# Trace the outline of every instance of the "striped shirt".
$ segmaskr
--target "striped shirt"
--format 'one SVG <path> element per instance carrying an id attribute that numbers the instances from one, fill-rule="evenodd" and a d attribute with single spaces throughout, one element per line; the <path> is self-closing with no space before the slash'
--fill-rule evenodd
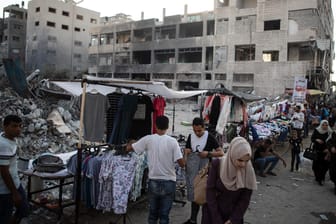
<path id="1" fill-rule="evenodd" d="M 16 142 L 4 137 L 4 133 L 0 133 L 0 166 L 8 166 L 9 168 L 9 172 L 16 187 L 17 188 L 18 188 L 20 184 L 20 180 L 18 175 L 17 162 L 17 158 L 16 153 L 17 155 L 17 146 Z M 0 194 L 6 194 L 10 193 L 10 192 L 0 174 Z"/>

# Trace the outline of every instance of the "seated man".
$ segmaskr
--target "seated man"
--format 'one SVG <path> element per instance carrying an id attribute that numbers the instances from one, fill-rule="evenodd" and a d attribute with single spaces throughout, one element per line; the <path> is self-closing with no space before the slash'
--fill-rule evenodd
<path id="1" fill-rule="evenodd" d="M 272 141 L 269 139 L 265 139 L 263 143 L 258 147 L 257 148 L 254 155 L 254 162 L 259 170 L 259 176 L 264 177 L 266 177 L 266 173 L 267 174 L 275 176 L 277 175 L 272 171 L 277 164 L 280 159 L 282 161 L 284 166 L 286 167 L 286 163 L 284 159 L 277 153 L 272 150 Z M 265 171 L 265 170 L 270 163 L 270 166 L 266 172 Z"/>

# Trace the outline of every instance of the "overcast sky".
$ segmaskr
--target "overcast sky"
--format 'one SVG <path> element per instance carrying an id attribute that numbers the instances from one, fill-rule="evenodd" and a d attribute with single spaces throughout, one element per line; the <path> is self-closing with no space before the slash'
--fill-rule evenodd
<path id="1" fill-rule="evenodd" d="M 84 0 L 79 6 L 93 10 L 101 13 L 100 16 L 112 16 L 118 13 L 124 13 L 131 16 L 135 20 L 139 20 L 141 17 L 141 12 L 144 12 L 144 19 L 157 18 L 162 21 L 162 9 L 166 7 L 166 16 L 172 15 L 183 14 L 184 12 L 184 5 L 187 4 L 188 6 L 188 13 L 200 12 L 205 11 L 212 11 L 214 6 L 214 0 L 141 0 L 143 1 L 137 0 Z M 0 0 L 0 17 L 2 17 L 2 8 L 11 4 L 21 4 L 22 0 Z M 336 23 L 336 0 L 332 0 L 332 5 L 334 17 L 334 23 Z M 25 8 L 27 8 L 29 0 L 24 0 Z M 333 70 L 336 71 L 336 61 L 334 60 Z M 334 31 L 334 40 L 336 40 L 336 25 Z M 76 0 L 77 3 L 82 0 Z"/>
<path id="2" fill-rule="evenodd" d="M 90 9 L 101 13 L 101 16 L 112 16 L 118 13 L 124 13 L 128 15 L 131 15 L 132 19 L 137 20 L 141 19 L 141 12 L 144 12 L 144 19 L 157 18 L 162 20 L 162 9 L 166 7 L 166 16 L 170 15 L 183 14 L 184 12 L 184 5 L 187 4 L 189 13 L 207 11 L 213 11 L 213 4 L 214 0 L 141 0 L 143 1 L 135 0 L 84 0 L 78 5 L 82 7 Z M 0 9 L 2 13 L 2 8 L 11 4 L 21 4 L 22 0 L 0 0 Z M 24 0 L 25 4 L 26 9 L 28 5 L 28 0 Z M 80 2 L 80 0 L 76 0 L 76 2 Z"/>

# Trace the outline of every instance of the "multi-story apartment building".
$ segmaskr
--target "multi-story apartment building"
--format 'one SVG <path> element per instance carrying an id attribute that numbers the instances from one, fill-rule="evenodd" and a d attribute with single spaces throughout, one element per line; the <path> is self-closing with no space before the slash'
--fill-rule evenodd
<path id="1" fill-rule="evenodd" d="M 25 9 L 23 3 L 21 6 L 16 4 L 17 5 L 9 5 L 3 9 L 3 19 L 1 20 L 0 31 L 1 31 L 0 38 L 0 61 L 3 58 L 9 58 L 19 62 L 20 66 L 24 67 L 25 63 L 26 34 L 27 10 Z"/>
<path id="2" fill-rule="evenodd" d="M 328 89 L 328 82 L 331 70 L 333 50 L 333 19 L 330 0 L 214 0 L 214 11 L 189 14 L 185 5 L 184 15 L 166 16 L 163 8 L 163 20 L 153 19 L 121 22 L 107 22 L 91 30 L 91 41 L 89 49 L 89 73 L 94 75 L 118 78 L 164 81 L 169 87 L 180 89 L 190 86 L 201 88 L 213 88 L 220 83 L 229 89 L 241 91 L 254 90 L 256 94 L 265 96 L 283 94 L 286 88 L 293 88 L 295 76 L 307 76 L 309 88 Z"/>
<path id="3" fill-rule="evenodd" d="M 87 71 L 88 49 L 90 38 L 89 29 L 99 24 L 100 13 L 77 6 L 75 1 L 69 0 L 31 0 L 28 4 L 27 39 L 27 46 L 26 50 L 27 56 L 27 69 L 30 70 L 40 69 L 42 73 L 63 73 L 70 78 L 76 75 Z"/>

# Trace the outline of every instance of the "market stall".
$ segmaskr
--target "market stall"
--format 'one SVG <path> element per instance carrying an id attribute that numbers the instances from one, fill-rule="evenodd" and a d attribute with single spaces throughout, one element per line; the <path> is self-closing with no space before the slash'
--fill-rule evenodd
<path id="1" fill-rule="evenodd" d="M 208 90 L 207 95 L 205 99 L 203 109 L 202 116 L 208 123 L 208 129 L 212 134 L 216 136 L 220 144 L 223 145 L 230 142 L 232 138 L 238 135 L 242 136 L 247 138 L 248 130 L 247 103 L 257 101 L 264 99 L 263 97 L 256 96 L 256 95 L 239 92 L 232 91 L 227 89 L 223 87 L 223 88 Z"/>
<path id="2" fill-rule="evenodd" d="M 120 88 L 121 93 L 125 94 L 123 100 L 119 101 L 118 105 L 122 102 L 126 106 L 134 106 L 132 102 L 138 102 L 136 101 L 131 101 L 137 97 L 144 98 L 144 95 L 150 94 L 154 97 L 162 97 L 168 99 L 181 99 L 205 93 L 207 90 L 189 91 L 175 91 L 168 88 L 161 82 L 140 81 L 122 80 L 102 78 L 98 78 L 90 76 L 86 76 L 81 82 L 53 82 L 53 83 L 66 90 L 78 96 L 81 96 L 80 122 L 79 141 L 77 152 L 76 165 L 77 169 L 76 174 L 81 173 L 82 161 L 83 160 L 82 156 L 84 151 L 92 151 L 87 143 L 91 141 L 96 143 L 96 148 L 100 148 L 98 139 L 102 139 L 100 135 L 98 138 L 93 137 L 87 133 L 88 129 L 85 125 L 85 116 L 91 116 L 91 120 L 95 113 L 104 111 L 101 106 L 104 104 L 104 97 Z M 122 153 L 122 150 L 119 150 L 128 133 L 123 128 L 125 124 L 118 125 L 114 124 L 110 137 L 105 139 L 109 148 Z M 131 117 L 137 116 L 144 120 L 147 107 L 143 105 L 140 106 L 129 108 L 115 117 L 113 121 L 125 121 L 127 117 L 118 117 L 127 114 Z M 78 222 L 79 206 L 81 195 L 81 188 L 77 187 L 76 191 L 76 223 Z M 119 164 L 128 164 L 132 167 L 135 168 L 131 163 L 133 162 L 133 158 L 129 158 L 123 155 L 122 160 Z M 76 180 L 77 186 L 83 181 L 81 175 L 76 175 L 77 179 Z M 88 108 L 86 107 L 90 101 L 95 103 Z M 119 126 L 124 132 L 120 134 Z M 115 158 L 111 157 L 112 165 Z M 119 111 L 124 107 L 120 107 L 117 111 Z M 89 109 L 91 113 L 85 113 Z M 123 170 L 131 170 L 129 167 Z M 129 112 L 133 110 L 133 114 Z M 98 104 L 98 102 L 103 102 L 103 103 Z M 124 215 L 124 222 L 126 220 Z"/>

